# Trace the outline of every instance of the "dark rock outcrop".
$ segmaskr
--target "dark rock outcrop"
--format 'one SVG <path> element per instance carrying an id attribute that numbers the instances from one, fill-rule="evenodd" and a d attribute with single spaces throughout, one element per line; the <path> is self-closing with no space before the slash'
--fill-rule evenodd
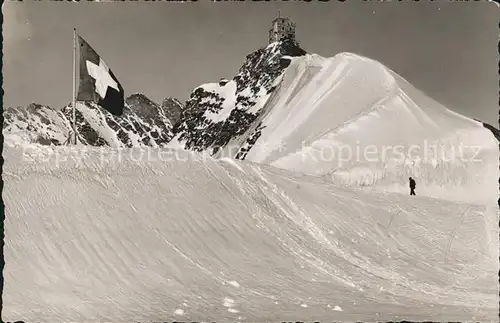
<path id="1" fill-rule="evenodd" d="M 172 125 L 173 126 L 177 125 L 180 121 L 181 119 L 181 115 L 184 107 L 182 103 L 178 100 L 174 98 L 167 98 L 165 99 L 164 99 L 161 106 L 166 116 L 170 121 Z"/>
<path id="2" fill-rule="evenodd" d="M 223 79 L 217 83 L 205 84 L 195 89 L 192 93 L 181 116 L 181 122 L 174 127 L 174 136 L 184 148 L 199 151 L 207 150 L 212 153 L 217 152 L 220 148 L 224 148 L 229 142 L 244 134 L 258 118 L 269 95 L 275 89 L 280 77 L 291 61 L 284 56 L 301 56 L 307 53 L 292 39 L 288 38 L 260 49 L 248 55 L 237 76 L 227 82 Z"/>

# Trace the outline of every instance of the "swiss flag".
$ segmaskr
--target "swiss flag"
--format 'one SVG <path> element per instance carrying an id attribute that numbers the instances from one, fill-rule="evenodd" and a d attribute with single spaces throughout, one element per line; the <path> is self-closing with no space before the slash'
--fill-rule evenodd
<path id="1" fill-rule="evenodd" d="M 99 55 L 95 51 L 82 37 L 78 36 L 78 40 L 80 51 L 80 79 L 78 92 L 76 101 L 91 101 L 97 104 L 114 115 L 121 116 L 123 112 L 124 104 L 124 91 L 118 80 Z"/>

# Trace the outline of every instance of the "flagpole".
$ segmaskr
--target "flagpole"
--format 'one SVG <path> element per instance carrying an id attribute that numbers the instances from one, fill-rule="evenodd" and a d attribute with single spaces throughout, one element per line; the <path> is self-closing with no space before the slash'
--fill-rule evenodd
<path id="1" fill-rule="evenodd" d="M 76 146 L 77 140 L 76 117 L 76 111 L 75 113 L 76 105 L 76 28 L 74 28 L 73 37 L 73 101 L 72 105 L 73 109 L 72 108 L 73 116 L 72 114 L 73 119 L 72 121 L 73 127 L 74 143 Z"/>

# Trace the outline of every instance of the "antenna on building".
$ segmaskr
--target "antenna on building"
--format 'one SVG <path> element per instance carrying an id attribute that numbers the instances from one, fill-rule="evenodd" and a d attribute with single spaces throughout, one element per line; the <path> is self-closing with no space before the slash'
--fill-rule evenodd
<path id="1" fill-rule="evenodd" d="M 278 18 L 281 18 L 281 11 L 282 10 L 278 9 Z"/>

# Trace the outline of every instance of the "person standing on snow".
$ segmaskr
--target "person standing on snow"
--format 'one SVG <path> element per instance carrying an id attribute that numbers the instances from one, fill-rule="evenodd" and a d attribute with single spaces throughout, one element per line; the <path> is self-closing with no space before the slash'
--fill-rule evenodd
<path id="1" fill-rule="evenodd" d="M 409 178 L 410 194 L 411 195 L 416 195 L 414 189 L 415 191 L 416 183 L 410 176 Z"/>

